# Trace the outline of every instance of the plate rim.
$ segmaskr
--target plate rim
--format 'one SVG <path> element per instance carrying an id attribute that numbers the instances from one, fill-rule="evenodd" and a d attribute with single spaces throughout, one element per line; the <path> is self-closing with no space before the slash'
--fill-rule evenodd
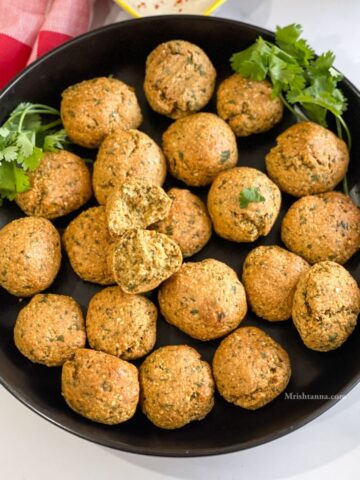
<path id="1" fill-rule="evenodd" d="M 238 452 L 268 443 L 289 434 L 311 422 L 336 404 L 360 382 L 360 368 L 358 373 L 336 393 L 334 398 L 319 401 L 319 406 L 294 424 L 246 442 L 238 443 L 226 447 L 198 448 L 194 452 L 190 449 L 168 449 L 153 447 L 139 447 L 120 442 L 115 445 L 113 441 L 98 440 L 89 435 L 75 430 L 48 416 L 45 410 L 33 406 L 26 396 L 18 393 L 14 387 L 0 376 L 0 384 L 19 401 L 32 411 L 52 424 L 84 440 L 116 450 L 149 456 L 168 457 L 199 457 L 220 455 Z M 8 83 L 0 92 L 0 102 L 7 93 L 30 72 L 49 58 L 61 52 L 86 39 L 95 37 L 100 33 L 128 26 L 132 24 L 146 23 L 166 19 L 174 19 L 174 15 L 159 15 L 155 17 L 141 17 L 113 23 L 90 31 L 80 35 L 52 50 L 31 64 Z M 252 30 L 265 36 L 275 36 L 273 31 L 248 23 L 231 19 L 190 14 L 192 15 L 175 15 L 179 20 L 210 22 L 236 25 L 248 30 Z M 344 75 L 342 81 L 358 97 L 360 97 L 360 90 Z"/>
<path id="2" fill-rule="evenodd" d="M 6 85 L 0 91 L 0 100 L 10 89 L 33 69 L 61 51 L 70 47 L 86 38 L 91 38 L 101 32 L 118 28 L 120 26 L 133 24 L 144 23 L 161 20 L 166 20 L 177 18 L 182 20 L 212 22 L 216 22 L 241 26 L 247 29 L 254 30 L 264 35 L 273 37 L 275 32 L 266 28 L 242 21 L 226 18 L 214 16 L 209 16 L 190 14 L 179 14 L 173 15 L 172 14 L 146 17 L 133 18 L 126 20 L 117 22 L 94 29 L 84 33 L 69 40 L 37 59 L 20 72 Z M 347 85 L 356 95 L 360 97 L 360 89 L 349 79 L 344 75 L 341 81 Z"/>

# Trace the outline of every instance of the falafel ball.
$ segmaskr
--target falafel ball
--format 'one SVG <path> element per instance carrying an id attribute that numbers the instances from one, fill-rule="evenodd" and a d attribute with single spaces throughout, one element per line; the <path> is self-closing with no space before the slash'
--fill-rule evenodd
<path id="1" fill-rule="evenodd" d="M 166 321 L 192 337 L 204 341 L 215 339 L 224 336 L 237 327 L 246 315 L 247 309 L 245 290 L 234 270 L 225 264 L 214 259 L 207 259 L 200 262 L 192 262 L 184 263 L 179 271 L 161 285 L 158 296 L 160 309 Z"/>
<path id="2" fill-rule="evenodd" d="M 213 361 L 213 372 L 217 388 L 220 394 L 227 401 L 245 409 L 254 410 L 262 407 L 273 400 L 284 391 L 290 379 L 291 373 L 290 359 L 287 353 L 279 344 L 263 331 L 256 327 L 241 327 L 224 339 L 216 350 Z"/>
<path id="3" fill-rule="evenodd" d="M 86 342 L 85 324 L 82 312 L 80 307 L 74 299 L 68 296 L 53 294 L 39 294 L 34 296 L 31 300 L 20 312 L 17 318 L 14 330 L 14 340 L 17 348 L 23 355 L 33 362 L 45 365 L 49 367 L 57 366 L 61 366 L 64 362 L 72 357 L 76 349 L 84 347 Z"/>
<path id="4" fill-rule="evenodd" d="M 246 258 L 243 267 L 242 281 L 245 288 L 248 301 L 255 314 L 264 319 L 271 321 L 281 321 L 289 319 L 291 315 L 292 306 L 295 289 L 301 275 L 309 269 L 310 265 L 301 257 L 278 246 L 259 246 L 250 252 Z"/>
<path id="5" fill-rule="evenodd" d="M 327 193 L 303 197 L 292 204 L 283 219 L 281 227 L 281 238 L 289 250 L 301 256 L 311 264 L 327 260 L 333 261 L 342 264 L 348 261 L 360 248 L 360 211 L 350 197 L 339 192 L 327 192 Z"/>
<path id="6" fill-rule="evenodd" d="M 144 86 L 145 95 L 152 109 L 157 112 L 174 119 L 180 118 L 202 109 L 209 101 L 214 91 L 216 76 L 216 72 L 210 60 L 204 51 L 198 46 L 183 40 L 173 40 L 160 44 L 147 56 Z"/>
<path id="7" fill-rule="evenodd" d="M 124 293 L 119 286 L 104 289 L 93 296 L 89 304 L 86 320 L 86 329 L 89 343 L 92 348 L 117 356 L 125 360 L 133 360 L 142 357 L 151 351 L 155 344 L 156 338 L 156 331 L 157 309 L 153 303 L 144 296 Z"/>
<path id="8" fill-rule="evenodd" d="M 10 222 L 0 230 L 0 285 L 13 295 L 21 297 L 28 297 L 47 289 L 53 282 L 60 268 L 61 260 L 61 245 L 59 233 L 49 220 L 37 217 L 24 217 Z"/>
<path id="9" fill-rule="evenodd" d="M 165 180 L 166 174 L 166 163 L 165 158 L 161 150 L 155 142 L 146 134 L 137 130 L 130 130 L 118 129 L 105 138 L 100 147 L 94 164 L 93 177 L 93 186 L 96 199 L 101 204 L 105 204 L 107 199 L 114 189 L 126 181 L 131 180 L 141 180 L 155 185 L 162 186 Z"/>
<path id="10" fill-rule="evenodd" d="M 212 233 L 212 224 L 205 205 L 201 199 L 188 190 L 184 189 L 172 188 L 167 193 L 172 202 L 168 215 L 162 220 L 154 224 L 153 228 L 159 232 L 167 235 L 179 244 L 184 257 L 189 257 L 200 251 L 206 245 L 210 238 Z"/>
<path id="11" fill-rule="evenodd" d="M 268 235 L 279 213 L 281 204 L 281 194 L 279 188 L 263 173 L 257 169 L 246 167 L 238 167 L 220 173 L 211 185 L 208 195 L 208 208 L 216 233 L 225 239 L 237 242 L 253 242 L 261 236 Z"/>
<path id="12" fill-rule="evenodd" d="M 62 121 L 67 134 L 71 141 L 81 146 L 89 148 L 95 148 L 99 146 L 105 137 L 119 127 L 126 129 L 138 128 L 142 121 L 142 116 L 139 104 L 134 89 L 116 78 L 100 77 L 80 82 L 69 87 L 62 93 L 62 99 L 60 108 Z"/>
<path id="13" fill-rule="evenodd" d="M 107 222 L 110 233 L 115 237 L 122 234 L 128 229 L 141 228 L 145 228 L 166 217 L 169 212 L 172 201 L 161 187 L 141 181 L 131 181 L 125 182 L 115 189 L 109 197 L 106 203 L 106 210 Z"/>
<path id="14" fill-rule="evenodd" d="M 313 265 L 308 272 L 301 277 L 296 288 L 292 312 L 293 321 L 305 345 L 311 349 L 324 352 L 338 348 L 346 341 L 355 328 L 360 310 L 360 292 L 356 281 L 345 268 L 335 262 L 325 261 Z"/>
<path id="15" fill-rule="evenodd" d="M 89 170 L 82 159 L 73 153 L 64 150 L 60 150 L 56 152 L 46 152 L 36 170 L 28 173 L 31 187 L 28 191 L 18 194 L 16 198 L 16 202 L 26 215 L 42 217 L 50 219 L 54 219 L 68 214 L 84 205 L 88 201 L 92 195 L 91 179 Z"/>
<path id="16" fill-rule="evenodd" d="M 135 413 L 139 399 L 139 385 L 137 368 L 133 365 L 112 355 L 89 349 L 78 349 L 72 359 L 65 362 L 62 368 L 62 395 L 70 408 L 84 417 L 96 422 L 111 425 L 122 423 L 130 419 Z"/>
<path id="17" fill-rule="evenodd" d="M 240 73 L 235 73 L 223 81 L 219 86 L 217 93 L 217 111 L 219 116 L 229 124 L 236 136 L 241 137 L 245 137 L 252 134 L 261 133 L 269 130 L 275 125 L 281 121 L 284 108 L 283 103 L 279 97 L 272 98 L 272 86 L 270 82 L 266 80 L 254 80 L 243 77 Z"/>
<path id="18" fill-rule="evenodd" d="M 294 124 L 277 137 L 276 144 L 266 156 L 265 160 L 268 175 L 283 191 L 297 197 L 326 192 L 334 189 L 337 184 L 342 180 L 346 173 L 349 162 L 349 153 L 345 142 L 329 130 L 316 123 L 306 121 Z"/>
<path id="19" fill-rule="evenodd" d="M 111 257 L 110 261 L 115 280 L 125 293 L 142 293 L 150 291 L 157 287 L 165 280 L 178 271 L 182 263 L 182 257 L 181 250 L 177 243 L 166 235 L 153 231 L 138 229 L 136 230 L 128 230 L 115 242 L 111 253 Z"/>
<path id="20" fill-rule="evenodd" d="M 83 280 L 102 285 L 109 285 L 115 283 L 114 277 L 108 262 L 108 257 L 110 254 L 112 240 L 107 225 L 105 207 L 100 206 L 90 208 L 82 212 L 69 224 L 64 233 L 63 238 L 63 243 L 71 265 L 75 273 Z"/>
<path id="21" fill-rule="evenodd" d="M 237 145 L 235 136 L 230 127 L 220 118 L 214 114 L 201 112 L 178 120 L 171 124 L 163 135 L 163 149 L 167 160 L 170 173 L 175 177 L 190 186 L 205 186 L 211 183 L 218 173 L 235 166 L 238 159 Z"/>
<path id="22" fill-rule="evenodd" d="M 159 348 L 148 356 L 140 367 L 139 374 L 141 392 L 140 401 L 143 412 L 153 424 L 164 429 L 175 429 L 180 428 L 193 421 L 203 419 L 212 410 L 214 403 L 214 383 L 210 366 L 206 361 L 202 361 L 199 353 L 192 347 L 185 345 L 173 345 Z"/>

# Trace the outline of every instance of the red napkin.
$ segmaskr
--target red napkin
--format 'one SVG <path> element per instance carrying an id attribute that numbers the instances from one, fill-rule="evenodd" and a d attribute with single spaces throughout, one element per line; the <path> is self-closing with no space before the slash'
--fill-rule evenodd
<path id="1" fill-rule="evenodd" d="M 70 39 L 87 31 L 90 25 L 92 14 L 93 0 L 0 0 L 0 89 L 8 83 L 11 78 L 24 68 L 27 64 L 59 45 Z"/>

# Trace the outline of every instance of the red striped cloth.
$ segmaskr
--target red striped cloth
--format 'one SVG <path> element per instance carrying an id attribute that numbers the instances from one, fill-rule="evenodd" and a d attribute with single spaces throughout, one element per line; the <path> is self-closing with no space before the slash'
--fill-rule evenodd
<path id="1" fill-rule="evenodd" d="M 6 85 L 9 81 L 13 77 L 29 63 L 64 42 L 88 30 L 90 25 L 92 14 L 93 0 L 0 0 L 0 89 Z"/>

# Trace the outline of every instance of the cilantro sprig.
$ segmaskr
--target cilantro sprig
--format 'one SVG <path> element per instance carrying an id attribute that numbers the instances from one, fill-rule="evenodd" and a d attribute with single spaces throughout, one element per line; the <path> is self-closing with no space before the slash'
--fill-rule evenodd
<path id="1" fill-rule="evenodd" d="M 292 24 L 284 27 L 276 27 L 275 44 L 260 37 L 249 48 L 234 54 L 231 58 L 231 65 L 234 71 L 254 80 L 263 80 L 267 77 L 273 83 L 273 97 L 280 97 L 287 108 L 300 120 L 311 120 L 325 127 L 328 126 L 328 114 L 332 114 L 335 118 L 338 136 L 342 138 L 345 131 L 349 151 L 351 147 L 351 133 L 342 115 L 347 107 L 347 100 L 338 85 L 343 76 L 333 67 L 335 57 L 333 52 L 329 51 L 316 57 L 315 52 L 301 36 L 303 28 L 298 24 Z M 349 193 L 345 176 L 344 185 L 344 191 Z"/>
<path id="2" fill-rule="evenodd" d="M 68 142 L 65 130 L 59 127 L 61 123 L 60 114 L 58 110 L 47 105 L 27 103 L 20 103 L 0 128 L 0 206 L 4 199 L 13 200 L 17 194 L 30 189 L 30 182 L 28 176 L 28 172 L 34 171 L 38 166 L 45 151 L 55 151 L 63 148 Z M 43 122 L 42 114 L 56 118 L 52 121 Z"/>
<path id="3" fill-rule="evenodd" d="M 250 203 L 258 203 L 263 202 L 267 199 L 262 195 L 257 187 L 253 187 L 255 188 L 244 188 L 240 193 L 239 199 L 241 208 L 247 208 Z"/>

